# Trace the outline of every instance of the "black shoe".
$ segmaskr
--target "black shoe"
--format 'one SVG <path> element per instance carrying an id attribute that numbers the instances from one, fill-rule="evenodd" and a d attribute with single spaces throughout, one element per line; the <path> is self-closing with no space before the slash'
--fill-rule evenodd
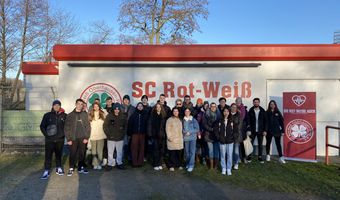
<path id="1" fill-rule="evenodd" d="M 41 178 L 43 180 L 48 179 L 50 175 L 49 171 L 47 170 L 45 170 Z"/>
<path id="2" fill-rule="evenodd" d="M 261 164 L 265 163 L 264 162 L 264 161 L 260 156 L 258 159 Z"/>
<path id="3" fill-rule="evenodd" d="M 125 168 L 123 164 L 119 165 L 117 165 L 117 168 L 121 170 L 125 170 Z"/>
<path id="4" fill-rule="evenodd" d="M 84 167 L 80 167 L 82 168 L 78 168 L 78 173 L 83 174 L 87 174 L 90 172 Z"/>
<path id="5" fill-rule="evenodd" d="M 74 169 L 72 168 L 70 168 L 67 174 L 67 176 L 72 176 L 74 172 Z"/>
<path id="6" fill-rule="evenodd" d="M 108 165 L 106 165 L 105 168 L 106 171 L 110 171 L 114 168 L 112 166 Z"/>

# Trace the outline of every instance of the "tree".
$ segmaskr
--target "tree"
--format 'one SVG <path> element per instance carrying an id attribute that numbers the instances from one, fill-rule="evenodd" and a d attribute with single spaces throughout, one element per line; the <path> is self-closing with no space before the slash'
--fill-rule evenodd
<path id="1" fill-rule="evenodd" d="M 88 29 L 87 27 L 87 31 L 89 34 L 88 39 L 84 41 L 83 42 L 83 43 L 94 44 L 106 44 L 111 42 L 113 37 L 113 28 L 108 24 L 104 21 L 92 21 L 94 22 L 90 23 Z"/>
<path id="2" fill-rule="evenodd" d="M 199 18 L 207 19 L 209 13 L 207 8 L 208 0 L 123 0 L 120 9 L 120 13 L 118 19 L 121 31 L 125 31 L 133 36 L 121 37 L 124 39 L 129 38 L 131 39 L 127 41 L 143 41 L 143 43 L 155 44 L 168 43 L 174 44 L 179 43 L 188 43 L 192 42 L 191 37 L 195 31 L 200 31 L 200 27 L 198 23 Z M 132 37 L 137 39 L 131 40 Z"/>

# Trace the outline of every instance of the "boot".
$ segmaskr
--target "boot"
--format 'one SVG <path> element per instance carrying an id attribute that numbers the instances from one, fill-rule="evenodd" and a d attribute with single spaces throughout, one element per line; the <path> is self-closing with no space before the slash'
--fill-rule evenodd
<path id="1" fill-rule="evenodd" d="M 213 169 L 214 164 L 214 160 L 213 159 L 209 159 L 209 168 L 210 170 Z"/>

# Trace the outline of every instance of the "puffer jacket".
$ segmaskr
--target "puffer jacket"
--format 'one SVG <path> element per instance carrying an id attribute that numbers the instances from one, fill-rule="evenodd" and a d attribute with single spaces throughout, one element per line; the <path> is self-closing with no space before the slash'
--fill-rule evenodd
<path id="1" fill-rule="evenodd" d="M 103 125 L 104 131 L 106 135 L 108 140 L 113 141 L 119 141 L 124 140 L 124 139 L 126 132 L 126 113 L 121 113 L 121 112 L 117 115 L 113 114 L 115 113 L 113 112 L 109 114 L 108 114 L 105 120 Z"/>
<path id="2" fill-rule="evenodd" d="M 63 141 L 65 137 L 64 128 L 65 123 L 67 115 L 64 110 L 65 109 L 60 109 L 60 110 L 57 114 L 52 108 L 51 112 L 46 113 L 43 117 L 40 125 L 40 129 L 44 136 L 46 141 Z M 50 136 L 48 136 L 47 129 L 50 128 L 51 125 L 56 125 L 57 131 L 56 135 Z"/>

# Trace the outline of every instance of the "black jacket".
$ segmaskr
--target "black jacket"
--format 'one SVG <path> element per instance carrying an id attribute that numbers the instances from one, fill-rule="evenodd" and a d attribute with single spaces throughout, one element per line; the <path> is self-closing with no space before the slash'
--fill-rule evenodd
<path id="1" fill-rule="evenodd" d="M 62 108 L 58 113 L 52 110 L 52 111 L 45 114 L 44 115 L 41 122 L 40 127 L 40 129 L 44 136 L 46 141 L 63 141 L 65 137 L 64 128 L 65 123 L 67 115 L 66 114 Z M 48 136 L 47 131 L 48 127 L 52 125 L 56 125 L 57 131 L 56 135 L 50 136 Z"/>
<path id="2" fill-rule="evenodd" d="M 167 102 L 163 102 L 165 103 L 162 105 L 164 110 L 167 115 L 167 119 L 171 117 L 172 115 L 171 109 L 167 104 Z M 161 102 L 159 100 L 158 99 L 157 103 Z"/>
<path id="3" fill-rule="evenodd" d="M 220 119 L 214 126 L 214 132 L 215 136 L 220 143 L 223 144 L 230 144 L 235 142 L 238 137 L 238 132 L 237 128 L 232 128 L 236 126 L 235 125 L 231 126 L 232 119 L 229 119 L 227 125 L 228 126 L 225 126 L 224 119 Z"/>
<path id="4" fill-rule="evenodd" d="M 233 122 L 233 128 L 237 133 L 237 137 L 234 138 L 234 139 L 236 143 L 240 143 L 243 142 L 242 128 L 243 124 L 243 119 L 242 121 L 241 116 L 239 112 L 236 112 L 233 116 L 230 111 L 231 119 Z"/>
<path id="5" fill-rule="evenodd" d="M 119 115 L 117 117 L 113 112 L 107 115 L 105 120 L 103 126 L 104 131 L 107 137 L 107 140 L 114 141 L 119 141 L 124 140 L 124 139 L 126 132 L 126 114 L 124 113 L 119 113 Z"/>
<path id="6" fill-rule="evenodd" d="M 260 110 L 258 118 L 258 134 L 262 134 L 265 131 L 267 131 L 267 115 L 265 110 L 260 106 L 259 108 Z M 249 116 L 250 130 L 252 134 L 256 134 L 256 117 L 254 109 L 254 107 L 255 106 L 251 107 L 248 113 Z"/>
<path id="7" fill-rule="evenodd" d="M 166 117 L 163 117 L 154 112 L 152 112 L 149 118 L 148 125 L 148 136 L 154 139 L 158 140 L 163 139 L 166 137 L 165 128 L 166 121 Z"/>
<path id="8" fill-rule="evenodd" d="M 270 134 L 274 136 L 280 136 L 285 131 L 284 128 L 284 120 L 282 114 L 278 111 L 273 111 L 275 112 L 269 111 L 267 111 L 266 115 L 267 113 L 268 134 Z"/>
<path id="9" fill-rule="evenodd" d="M 212 115 L 210 110 L 207 110 L 204 114 L 202 124 L 203 124 L 204 136 L 206 141 L 209 142 L 213 142 L 218 141 L 215 134 L 214 133 L 214 127 L 215 123 L 219 121 L 220 119 L 220 113 L 217 109 L 216 112 L 216 118 L 214 119 Z"/>
<path id="10" fill-rule="evenodd" d="M 143 110 L 141 111 L 137 109 L 135 109 L 135 111 L 129 119 L 128 124 L 127 134 L 130 136 L 134 134 L 146 134 L 147 128 L 147 118 L 148 120 L 147 113 Z"/>
<path id="11" fill-rule="evenodd" d="M 84 111 L 80 112 L 76 112 L 75 108 L 71 113 L 69 113 L 65 122 L 65 126 L 64 128 L 65 134 L 67 141 L 75 141 L 77 138 L 78 137 L 78 139 L 89 139 L 91 131 L 90 123 L 89 121 L 87 112 Z M 83 131 L 81 136 L 78 136 L 76 134 L 77 124 L 77 120 L 80 120 L 82 125 Z"/>

